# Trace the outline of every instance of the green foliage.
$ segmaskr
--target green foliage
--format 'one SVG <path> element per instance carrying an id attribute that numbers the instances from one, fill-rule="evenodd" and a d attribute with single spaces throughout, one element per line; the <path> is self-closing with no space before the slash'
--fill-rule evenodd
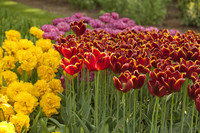
<path id="1" fill-rule="evenodd" d="M 190 25 L 200 27 L 200 0 L 183 0 L 179 1 L 178 5 L 181 12 L 181 17 L 182 23 L 186 25 Z"/>
<path id="2" fill-rule="evenodd" d="M 96 4 L 95 0 L 68 0 L 69 3 L 73 5 L 72 6 L 75 8 L 82 9 L 92 9 L 96 8 Z"/>
<path id="3" fill-rule="evenodd" d="M 166 1 L 160 0 L 133 0 L 135 1 L 131 1 L 124 15 L 126 15 L 128 17 L 133 18 L 136 22 L 138 24 L 149 25 L 153 25 L 160 24 L 162 22 L 166 15 Z"/>

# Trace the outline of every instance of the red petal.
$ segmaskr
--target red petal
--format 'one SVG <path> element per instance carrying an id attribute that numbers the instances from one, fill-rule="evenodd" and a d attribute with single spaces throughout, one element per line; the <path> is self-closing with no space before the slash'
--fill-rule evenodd
<path id="1" fill-rule="evenodd" d="M 78 72 L 78 68 L 74 65 L 69 65 L 64 68 L 64 69 L 68 74 L 73 75 Z"/>
<path id="2" fill-rule="evenodd" d="M 176 92 L 178 92 L 181 88 L 181 87 L 185 80 L 184 78 L 179 78 L 181 79 L 178 79 L 175 83 L 173 87 L 173 91 Z"/>

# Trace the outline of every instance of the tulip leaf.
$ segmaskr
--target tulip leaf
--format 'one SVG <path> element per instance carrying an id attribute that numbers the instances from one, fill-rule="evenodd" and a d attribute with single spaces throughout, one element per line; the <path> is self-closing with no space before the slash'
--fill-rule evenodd
<path id="1" fill-rule="evenodd" d="M 26 133 L 27 131 L 27 127 L 24 125 L 21 130 L 21 133 Z"/>
<path id="2" fill-rule="evenodd" d="M 5 79 L 3 75 L 2 80 L 2 85 L 5 87 L 7 87 L 7 84 Z"/>
<path id="3" fill-rule="evenodd" d="M 90 133 L 90 132 L 84 123 L 74 111 L 74 114 L 78 120 L 81 124 L 85 132 L 86 133 Z"/>
<path id="4" fill-rule="evenodd" d="M 55 119 L 51 117 L 48 119 L 51 120 L 55 125 L 56 123 L 57 127 L 59 127 L 61 131 L 61 133 L 65 133 L 65 125 L 61 124 Z"/>
<path id="5" fill-rule="evenodd" d="M 41 108 L 38 113 L 34 119 L 33 124 L 30 128 L 32 128 L 37 124 L 39 117 L 41 113 Z"/>
<path id="6" fill-rule="evenodd" d="M 40 120 L 42 128 L 42 133 L 48 133 L 47 122 L 45 122 L 46 120 L 44 122 L 44 118 L 40 119 Z"/>

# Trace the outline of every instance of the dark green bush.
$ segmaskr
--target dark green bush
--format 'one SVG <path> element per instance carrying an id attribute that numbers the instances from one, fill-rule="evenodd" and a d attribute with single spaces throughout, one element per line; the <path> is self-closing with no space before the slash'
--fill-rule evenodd
<path id="1" fill-rule="evenodd" d="M 200 27 L 200 0 L 180 0 L 179 2 L 178 0 L 178 5 L 181 12 L 181 18 L 182 24 L 186 25 L 190 25 Z"/>

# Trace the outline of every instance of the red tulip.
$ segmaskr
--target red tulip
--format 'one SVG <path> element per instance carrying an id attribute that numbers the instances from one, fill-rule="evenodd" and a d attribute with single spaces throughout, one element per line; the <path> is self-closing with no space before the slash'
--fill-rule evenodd
<path id="1" fill-rule="evenodd" d="M 133 82 L 131 78 L 131 73 L 128 71 L 125 72 L 120 74 L 119 78 L 118 78 L 114 76 L 113 79 L 116 89 L 120 91 L 120 92 L 124 92 L 125 93 L 129 91 L 133 86 Z"/>
<path id="2" fill-rule="evenodd" d="M 154 96 L 160 97 L 164 97 L 162 96 L 167 95 L 171 93 L 165 88 L 167 87 L 163 86 L 159 81 L 152 82 L 154 81 L 151 80 L 147 82 L 149 92 Z"/>
<path id="3" fill-rule="evenodd" d="M 78 59 L 78 58 L 75 54 L 70 60 L 66 58 L 63 58 L 61 61 L 61 65 L 62 67 L 68 74 L 73 75 L 80 71 L 82 68 L 83 64 L 83 60 L 82 59 Z"/>
<path id="4" fill-rule="evenodd" d="M 83 20 L 78 21 L 80 22 L 76 22 L 76 21 L 70 24 L 71 28 L 76 35 L 79 36 L 83 34 L 84 34 L 84 33 L 86 30 L 86 24 L 83 23 Z"/>
<path id="5" fill-rule="evenodd" d="M 62 48 L 62 50 L 61 50 L 63 55 L 68 59 L 70 59 L 72 56 L 77 55 L 77 51 L 78 52 L 76 47 L 73 47 L 69 48 Z"/>
<path id="6" fill-rule="evenodd" d="M 97 49 L 93 48 L 92 51 L 92 53 L 90 52 L 85 53 L 84 55 L 85 59 L 84 57 L 84 62 L 88 69 L 94 71 L 99 70 L 103 70 L 108 68 L 109 67 L 109 63 L 110 63 L 109 57 L 106 53 L 102 52 L 101 52 Z"/>
<path id="7" fill-rule="evenodd" d="M 195 100 L 195 104 L 198 111 L 200 112 L 200 93 Z"/>

